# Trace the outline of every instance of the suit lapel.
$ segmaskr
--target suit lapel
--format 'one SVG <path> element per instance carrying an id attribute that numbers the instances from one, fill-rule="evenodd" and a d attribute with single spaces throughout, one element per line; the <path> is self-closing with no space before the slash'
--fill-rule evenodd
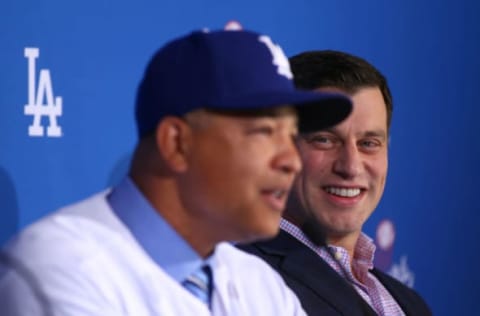
<path id="1" fill-rule="evenodd" d="M 358 302 L 361 304 L 367 305 L 350 285 L 323 260 L 313 251 L 289 234 L 281 230 L 278 237 L 268 242 L 257 244 L 265 253 L 278 256 L 283 256 L 279 269 L 285 274 L 299 282 L 310 289 L 341 314 L 348 315 L 358 315 L 358 304 L 347 304 L 344 302 Z"/>
<path id="2" fill-rule="evenodd" d="M 407 300 L 402 299 L 406 297 L 405 292 L 401 287 L 395 285 L 395 280 L 393 280 L 388 276 L 379 270 L 375 268 L 370 271 L 382 284 L 392 296 L 399 305 L 406 315 L 414 315 L 414 310 Z"/>

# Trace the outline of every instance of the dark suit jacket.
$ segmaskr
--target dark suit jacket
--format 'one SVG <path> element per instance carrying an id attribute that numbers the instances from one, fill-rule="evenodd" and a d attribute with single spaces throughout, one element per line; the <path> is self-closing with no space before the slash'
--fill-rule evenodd
<path id="1" fill-rule="evenodd" d="M 366 302 L 356 292 L 352 286 L 313 251 L 288 233 L 281 230 L 278 236 L 272 240 L 239 246 L 239 248 L 262 258 L 280 273 L 290 288 L 296 293 L 308 315 L 315 316 L 344 315 L 348 316 L 363 315 L 376 315 Z M 372 272 L 390 293 L 400 306 L 406 315 L 422 316 L 432 314 L 422 298 L 415 292 L 400 282 L 377 269 L 373 269 Z"/>

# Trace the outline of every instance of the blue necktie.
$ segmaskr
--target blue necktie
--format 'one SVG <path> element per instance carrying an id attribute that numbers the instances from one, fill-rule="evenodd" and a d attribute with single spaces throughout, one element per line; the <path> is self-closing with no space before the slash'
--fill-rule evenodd
<path id="1" fill-rule="evenodd" d="M 212 280 L 212 273 L 211 269 L 207 264 L 200 269 L 196 271 L 185 279 L 182 283 L 183 286 L 193 294 L 205 303 L 210 309 L 211 299 L 211 295 L 213 287 Z"/>

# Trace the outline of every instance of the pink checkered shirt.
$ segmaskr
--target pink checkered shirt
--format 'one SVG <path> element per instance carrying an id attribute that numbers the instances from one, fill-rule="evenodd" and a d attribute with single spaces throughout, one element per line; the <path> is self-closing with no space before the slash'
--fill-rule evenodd
<path id="1" fill-rule="evenodd" d="M 300 241 L 316 253 L 338 273 L 342 275 L 340 264 L 344 267 L 348 274 L 350 279 L 354 281 L 354 286 L 359 295 L 380 315 L 391 316 L 406 316 L 395 300 L 380 282 L 369 270 L 373 268 L 373 260 L 376 247 L 370 238 L 363 233 L 359 236 L 355 249 L 351 268 L 349 262 L 349 255 L 345 248 L 329 245 L 328 247 L 332 249 L 337 260 L 331 257 L 323 247 L 319 247 L 313 244 L 304 234 L 301 229 L 283 218 L 280 223 L 280 228 Z M 353 269 L 356 273 L 351 273 Z"/>

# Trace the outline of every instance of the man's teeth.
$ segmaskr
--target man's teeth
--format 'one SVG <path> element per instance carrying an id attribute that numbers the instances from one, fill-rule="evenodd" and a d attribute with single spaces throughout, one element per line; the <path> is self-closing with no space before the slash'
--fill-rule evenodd
<path id="1" fill-rule="evenodd" d="M 353 189 L 351 188 L 348 189 L 344 188 L 327 187 L 325 190 L 327 192 L 336 195 L 344 197 L 354 197 L 360 194 L 361 190 L 358 188 Z"/>
<path id="2" fill-rule="evenodd" d="M 275 190 L 273 193 L 274 197 L 277 198 L 281 198 L 283 195 L 284 191 L 282 190 Z"/>

